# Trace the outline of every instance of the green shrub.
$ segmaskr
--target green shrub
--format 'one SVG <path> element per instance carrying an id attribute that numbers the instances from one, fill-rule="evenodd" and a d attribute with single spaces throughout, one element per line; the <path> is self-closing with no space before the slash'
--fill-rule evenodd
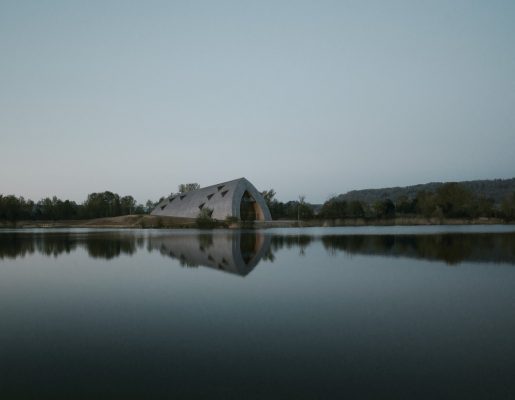
<path id="1" fill-rule="evenodd" d="M 212 229 L 218 226 L 219 226 L 219 222 L 212 218 L 212 216 L 213 210 L 208 208 L 203 208 L 199 213 L 196 219 L 196 224 L 198 228 L 203 229 Z"/>

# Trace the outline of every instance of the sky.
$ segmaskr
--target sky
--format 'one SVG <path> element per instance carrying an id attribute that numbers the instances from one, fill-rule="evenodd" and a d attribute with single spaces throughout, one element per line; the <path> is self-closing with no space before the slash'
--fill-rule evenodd
<path id="1" fill-rule="evenodd" d="M 109 190 L 144 202 L 176 191 L 179 183 L 196 182 L 204 186 L 245 176 L 260 190 L 274 188 L 280 201 L 296 199 L 301 193 L 311 203 L 322 203 L 332 195 L 358 189 L 436 182 L 515 177 L 515 1 L 264 1 L 10 1 L 0 0 L 0 193 L 21 195 L 34 200 L 53 195 L 82 202 L 89 193 Z"/>

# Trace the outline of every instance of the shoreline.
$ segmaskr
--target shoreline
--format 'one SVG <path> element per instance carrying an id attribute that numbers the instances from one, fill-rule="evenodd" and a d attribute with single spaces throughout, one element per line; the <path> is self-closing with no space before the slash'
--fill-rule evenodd
<path id="1" fill-rule="evenodd" d="M 9 229 L 54 228 L 94 228 L 117 229 L 198 229 L 195 219 L 144 215 L 128 215 L 124 216 L 83 220 L 41 221 L 28 220 L 12 222 L 6 221 L 0 221 L 0 228 Z M 325 220 L 317 219 L 301 221 L 291 220 L 256 221 L 251 225 L 245 225 L 242 227 L 260 229 L 273 228 L 308 227 L 324 227 L 395 226 L 453 225 L 510 225 L 515 223 L 496 218 L 454 219 L 443 219 L 416 217 L 398 217 L 390 219 L 374 219 L 369 220 L 361 218 L 355 219 L 347 219 Z M 224 227 L 230 229 L 237 229 L 243 226 L 238 223 L 227 225 L 223 220 L 218 227 Z"/>

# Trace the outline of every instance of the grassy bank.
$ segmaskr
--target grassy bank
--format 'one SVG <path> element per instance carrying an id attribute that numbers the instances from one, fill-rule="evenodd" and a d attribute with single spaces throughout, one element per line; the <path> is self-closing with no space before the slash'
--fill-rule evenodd
<path id="1" fill-rule="evenodd" d="M 456 219 L 448 219 L 444 218 L 438 219 L 434 218 L 414 217 L 399 217 L 388 219 L 366 219 L 362 218 L 350 219 L 337 219 L 333 220 L 321 219 L 301 220 L 300 222 L 291 220 L 282 220 L 266 222 L 259 222 L 255 223 L 256 227 L 264 228 L 273 227 L 313 227 L 366 226 L 412 226 L 435 225 L 486 225 L 507 224 L 504 220 L 497 218 Z"/>
<path id="2" fill-rule="evenodd" d="M 155 229 L 164 228 L 168 229 L 193 228 L 197 227 L 195 219 L 144 215 L 128 215 L 116 217 L 85 220 L 39 221 L 20 221 L 14 222 L 0 221 L 0 228 L 112 228 Z M 256 222 L 252 225 L 244 227 L 264 228 L 281 227 L 320 227 L 343 226 L 391 226 L 396 225 L 403 226 L 434 225 L 477 225 L 506 224 L 502 219 L 494 218 L 460 219 L 443 219 L 416 217 L 400 217 L 389 219 L 342 219 L 330 220 L 314 219 L 302 221 L 290 220 L 281 220 L 262 222 Z M 232 224 L 229 228 L 239 228 L 240 224 Z M 220 222 L 219 227 L 226 227 L 225 222 Z"/>
<path id="3" fill-rule="evenodd" d="M 12 222 L 4 221 L 0 221 L 0 228 L 137 228 L 143 229 L 150 228 L 192 228 L 196 227 L 195 220 L 187 218 L 165 217 L 159 217 L 148 215 L 129 215 L 125 216 L 84 220 L 70 220 L 48 221 L 31 221 L 33 220 Z"/>

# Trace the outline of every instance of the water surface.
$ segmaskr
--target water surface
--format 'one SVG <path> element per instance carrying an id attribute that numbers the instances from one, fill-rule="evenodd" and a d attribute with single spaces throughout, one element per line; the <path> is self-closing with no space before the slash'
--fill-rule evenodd
<path id="1" fill-rule="evenodd" d="M 298 398 L 302 399 L 353 398 L 513 398 L 515 388 L 515 228 L 509 226 L 477 227 L 417 227 L 274 229 L 265 231 L 121 230 L 0 230 L 0 398 Z"/>

